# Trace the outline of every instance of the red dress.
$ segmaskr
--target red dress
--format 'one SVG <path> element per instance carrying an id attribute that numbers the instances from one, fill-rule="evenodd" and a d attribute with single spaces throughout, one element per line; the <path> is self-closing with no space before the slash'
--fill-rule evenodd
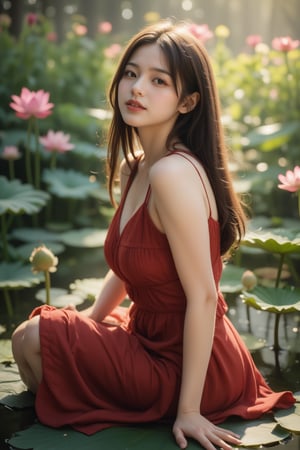
<path id="1" fill-rule="evenodd" d="M 151 190 L 149 187 L 145 201 L 129 221 L 120 235 L 119 229 L 121 213 L 125 198 L 135 173 L 132 173 L 125 194 L 110 226 L 105 245 L 105 253 L 108 264 L 125 283 L 132 306 L 119 318 L 121 322 L 119 326 L 111 326 L 85 318 L 76 312 L 45 307 L 38 308 L 33 314 L 41 314 L 40 331 L 43 378 L 36 395 L 36 411 L 41 422 L 52 427 L 68 425 L 89 435 L 112 425 L 174 420 L 179 393 L 182 359 L 183 328 L 186 299 L 176 271 L 166 236 L 157 229 L 149 217 L 147 205 Z M 201 406 L 202 414 L 215 423 L 220 423 L 233 414 L 248 419 L 253 419 L 275 408 L 289 408 L 295 401 L 291 392 L 274 393 L 268 386 L 255 366 L 249 352 L 226 315 L 227 307 L 222 295 L 218 288 L 222 270 L 219 247 L 219 224 L 211 216 L 208 221 L 211 246 L 211 263 L 219 295 L 213 347 L 207 374 Z"/>

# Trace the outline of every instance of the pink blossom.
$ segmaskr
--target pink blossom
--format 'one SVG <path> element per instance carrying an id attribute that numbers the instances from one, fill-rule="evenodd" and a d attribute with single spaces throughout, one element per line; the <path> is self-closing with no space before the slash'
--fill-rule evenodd
<path id="1" fill-rule="evenodd" d="M 109 34 L 112 30 L 112 25 L 111 23 L 107 21 L 103 21 L 98 24 L 98 32 L 102 34 Z"/>
<path id="2" fill-rule="evenodd" d="M 31 91 L 27 87 L 23 87 L 20 96 L 12 95 L 13 102 L 9 106 L 16 111 L 16 116 L 23 119 L 29 119 L 30 117 L 34 117 L 42 119 L 47 117 L 53 112 L 49 110 L 55 105 L 53 103 L 49 103 L 49 93 L 44 91 L 45 90 Z"/>
<path id="3" fill-rule="evenodd" d="M 285 175 L 281 174 L 278 175 L 278 179 L 282 184 L 278 184 L 278 188 L 291 192 L 296 192 L 300 190 L 300 166 L 295 166 L 293 170 L 287 170 L 286 174 Z"/>
<path id="4" fill-rule="evenodd" d="M 3 151 L 1 155 L 1 158 L 7 160 L 15 160 L 20 159 L 21 155 L 21 154 L 16 146 L 5 146 Z"/>
<path id="5" fill-rule="evenodd" d="M 255 48 L 258 44 L 262 42 L 262 37 L 259 35 L 249 35 L 246 39 L 246 41 L 247 45 L 253 48 Z"/>
<path id="6" fill-rule="evenodd" d="M 114 58 L 120 53 L 122 48 L 119 44 L 115 43 L 105 49 L 104 48 L 104 53 L 105 57 L 110 58 L 108 59 L 112 59 Z"/>
<path id="7" fill-rule="evenodd" d="M 37 24 L 38 20 L 38 15 L 34 13 L 28 13 L 26 17 L 26 21 L 29 26 L 33 26 L 33 25 Z"/>
<path id="8" fill-rule="evenodd" d="M 213 37 L 213 33 L 209 28 L 207 24 L 198 25 L 196 24 L 192 24 L 188 26 L 188 31 L 192 34 L 198 39 L 202 41 L 204 43 L 208 40 Z"/>
<path id="9" fill-rule="evenodd" d="M 278 89 L 274 88 L 272 88 L 271 90 L 270 88 L 269 97 L 273 100 L 277 100 L 279 96 Z"/>
<path id="10" fill-rule="evenodd" d="M 85 25 L 79 24 L 74 24 L 73 26 L 73 30 L 76 35 L 79 36 L 83 36 L 87 34 L 88 29 Z"/>
<path id="11" fill-rule="evenodd" d="M 300 42 L 299 40 L 292 40 L 292 38 L 288 36 L 284 37 L 278 37 L 273 39 L 272 41 L 272 45 L 273 49 L 284 52 L 287 52 L 291 50 L 295 49 L 299 46 Z"/>
<path id="12" fill-rule="evenodd" d="M 46 151 L 53 152 L 63 153 L 70 150 L 74 148 L 74 145 L 69 142 L 70 136 L 69 134 L 66 134 L 61 131 L 55 132 L 53 130 L 49 130 L 46 136 L 40 137 L 39 139 L 40 143 L 44 146 Z"/>
<path id="13" fill-rule="evenodd" d="M 56 42 L 57 40 L 57 35 L 56 33 L 52 31 L 53 32 L 49 32 L 46 37 L 49 42 Z"/>

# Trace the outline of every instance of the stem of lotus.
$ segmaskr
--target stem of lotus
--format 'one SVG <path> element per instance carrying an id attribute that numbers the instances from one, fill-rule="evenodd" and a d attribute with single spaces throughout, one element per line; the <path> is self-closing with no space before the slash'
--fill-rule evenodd
<path id="1" fill-rule="evenodd" d="M 279 287 L 280 280 L 282 272 L 285 255 L 284 254 L 280 254 L 279 266 L 278 267 L 277 275 L 275 285 L 276 289 L 277 288 Z"/>
<path id="2" fill-rule="evenodd" d="M 275 316 L 274 333 L 274 352 L 278 352 L 280 350 L 279 341 L 279 324 L 281 313 L 276 313 Z"/>
<path id="3" fill-rule="evenodd" d="M 45 282 L 46 298 L 46 304 L 49 305 L 50 305 L 50 294 L 51 286 L 50 279 L 50 275 L 49 271 L 44 271 L 45 278 Z"/>
<path id="4" fill-rule="evenodd" d="M 55 151 L 53 151 L 51 155 L 50 164 L 50 169 L 52 170 L 56 169 L 56 161 L 57 155 Z"/>
<path id="5" fill-rule="evenodd" d="M 14 165 L 14 161 L 13 160 L 9 160 L 8 162 L 9 168 L 9 174 L 10 180 L 13 180 L 15 177 Z"/>
<path id="6" fill-rule="evenodd" d="M 7 234 L 7 230 L 6 215 L 4 214 L 2 215 L 1 216 L 1 231 L 3 250 L 3 260 L 7 260 L 8 258 L 8 249 Z"/>
<path id="7" fill-rule="evenodd" d="M 33 184 L 32 177 L 31 165 L 30 154 L 30 141 L 32 125 L 31 123 L 31 119 L 29 119 L 27 133 L 27 141 L 25 151 L 25 164 L 27 181 L 29 184 Z"/>
<path id="8" fill-rule="evenodd" d="M 4 295 L 6 306 L 6 307 L 9 319 L 12 319 L 13 317 L 13 309 L 9 292 L 7 288 L 4 288 L 3 293 L 4 291 Z"/>
<path id="9" fill-rule="evenodd" d="M 37 121 L 34 117 L 34 123 L 35 143 L 35 185 L 36 189 L 40 189 L 40 157 L 39 138 L 39 133 Z"/>

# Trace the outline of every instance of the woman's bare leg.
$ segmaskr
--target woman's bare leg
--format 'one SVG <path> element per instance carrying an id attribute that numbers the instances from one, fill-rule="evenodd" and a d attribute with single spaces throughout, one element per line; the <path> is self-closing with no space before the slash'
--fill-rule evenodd
<path id="1" fill-rule="evenodd" d="M 42 370 L 40 350 L 39 323 L 39 316 L 36 316 L 28 321 L 22 323 L 14 332 L 12 336 L 12 351 L 20 373 L 21 378 L 28 388 L 30 390 L 35 394 L 42 378 Z"/>

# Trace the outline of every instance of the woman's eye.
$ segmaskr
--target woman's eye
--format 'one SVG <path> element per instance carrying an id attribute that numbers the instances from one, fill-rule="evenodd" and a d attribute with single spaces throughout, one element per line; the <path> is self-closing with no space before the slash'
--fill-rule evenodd
<path id="1" fill-rule="evenodd" d="M 134 78 L 135 77 L 135 73 L 131 70 L 125 70 L 124 75 L 130 78 Z"/>
<path id="2" fill-rule="evenodd" d="M 164 80 L 160 78 L 156 78 L 152 81 L 156 84 L 159 85 L 164 85 L 166 84 L 165 80 Z"/>

